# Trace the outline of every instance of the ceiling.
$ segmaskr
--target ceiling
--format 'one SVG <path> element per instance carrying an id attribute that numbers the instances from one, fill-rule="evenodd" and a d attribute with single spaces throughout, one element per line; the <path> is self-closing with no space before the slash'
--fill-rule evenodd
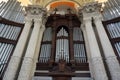
<path id="1" fill-rule="evenodd" d="M 40 5 L 44 7 L 48 6 L 52 3 L 57 2 L 73 2 L 79 5 L 80 6 L 84 5 L 86 3 L 96 1 L 101 2 L 108 1 L 106 0 L 17 0 L 23 3 L 22 4 L 26 6 L 26 5 L 31 4 L 35 4 Z"/>
<path id="2" fill-rule="evenodd" d="M 37 5 L 41 5 L 42 7 L 46 7 L 48 11 L 53 12 L 53 9 L 54 11 L 56 7 L 60 12 L 61 10 L 63 14 L 63 12 L 68 12 L 66 11 L 69 7 L 73 12 L 75 11 L 79 8 L 77 7 L 82 7 L 83 5 L 87 3 L 96 1 L 100 2 L 104 2 L 108 0 L 18 0 L 18 1 L 22 2 L 23 5 L 32 4 Z"/>

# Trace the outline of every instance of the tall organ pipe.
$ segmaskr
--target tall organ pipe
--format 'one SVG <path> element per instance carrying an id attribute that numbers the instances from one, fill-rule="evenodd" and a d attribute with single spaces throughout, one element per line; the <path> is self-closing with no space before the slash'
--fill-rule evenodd
<path id="1" fill-rule="evenodd" d="M 82 43 L 74 43 L 74 57 L 76 62 L 79 63 L 86 63 L 86 59 L 87 59 L 85 51 L 84 44 Z M 83 41 L 83 36 L 80 28 L 76 27 L 73 29 L 73 41 Z"/>
<path id="2" fill-rule="evenodd" d="M 116 22 L 118 23 L 112 23 L 107 25 L 107 29 L 110 35 L 110 38 L 113 39 L 120 38 L 120 22 Z M 118 41 L 114 43 L 115 48 L 118 53 L 119 57 L 120 57 L 120 41 Z"/>
<path id="3" fill-rule="evenodd" d="M 51 44 L 42 44 L 39 58 L 39 62 L 42 63 L 47 63 L 50 57 L 51 53 Z M 46 29 L 44 33 L 43 40 L 42 39 L 43 42 L 47 41 L 51 41 L 52 39 L 52 31 L 51 27 L 50 27 Z"/>
<path id="4" fill-rule="evenodd" d="M 62 27 L 60 30 L 59 32 L 58 30 L 57 37 L 56 46 L 56 50 L 55 61 L 57 62 L 61 59 L 66 60 L 64 61 L 69 62 L 69 54 L 68 50 L 69 52 L 68 45 L 69 47 L 68 40 L 61 37 L 68 37 L 68 34 L 66 30 Z"/>
<path id="5" fill-rule="evenodd" d="M 103 15 L 104 20 L 109 20 L 120 16 L 120 2 L 119 4 L 120 1 L 118 0 L 108 0 L 105 4 Z"/>

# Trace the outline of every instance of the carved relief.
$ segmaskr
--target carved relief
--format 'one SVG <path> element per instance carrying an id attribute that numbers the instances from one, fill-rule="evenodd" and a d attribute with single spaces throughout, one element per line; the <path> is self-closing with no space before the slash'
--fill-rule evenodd
<path id="1" fill-rule="evenodd" d="M 46 14 L 46 9 L 41 7 L 42 6 L 34 5 L 29 5 L 29 6 L 25 8 L 25 9 L 27 13 L 27 14 L 36 15 L 42 14 Z"/>
<path id="2" fill-rule="evenodd" d="M 87 13 L 91 13 L 94 12 L 102 10 L 101 9 L 101 4 L 96 2 L 91 2 L 93 3 L 89 3 L 84 6 L 83 6 L 82 10 Z"/>

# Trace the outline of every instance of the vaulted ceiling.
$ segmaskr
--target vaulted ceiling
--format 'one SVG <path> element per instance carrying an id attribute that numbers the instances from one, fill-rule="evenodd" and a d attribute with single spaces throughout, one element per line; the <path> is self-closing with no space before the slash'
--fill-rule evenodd
<path id="1" fill-rule="evenodd" d="M 101 2 L 106 1 L 108 0 L 29 0 L 34 4 L 38 4 L 44 6 L 44 7 L 47 6 L 52 3 L 59 2 L 72 2 L 80 6 L 84 5 L 86 3 L 96 1 Z"/>
<path id="2" fill-rule="evenodd" d="M 31 3 L 34 4 L 40 5 L 47 8 L 48 10 L 52 10 L 56 8 L 60 9 L 58 10 L 70 8 L 73 10 L 79 8 L 77 7 L 82 7 L 83 5 L 87 3 L 96 1 L 101 2 L 108 1 L 106 0 L 30 0 Z"/>
<path id="3" fill-rule="evenodd" d="M 108 1 L 106 0 L 17 0 L 23 3 L 24 5 L 28 4 L 32 3 L 30 4 L 35 4 L 40 5 L 44 7 L 49 6 L 49 5 L 57 2 L 58 5 L 58 2 L 72 2 L 80 6 L 84 5 L 86 3 L 96 1 L 101 2 Z"/>
<path id="4" fill-rule="evenodd" d="M 41 5 L 42 7 L 46 7 L 48 11 L 49 10 L 53 10 L 52 11 L 56 8 L 60 10 L 65 10 L 69 8 L 73 10 L 73 11 L 77 9 L 78 7 L 82 7 L 83 5 L 87 3 L 96 1 L 101 2 L 108 1 L 106 0 L 27 0 L 29 1 L 29 3 L 36 5 Z M 21 1 L 23 3 L 25 3 L 25 1 L 28 1 L 26 0 L 18 0 Z"/>

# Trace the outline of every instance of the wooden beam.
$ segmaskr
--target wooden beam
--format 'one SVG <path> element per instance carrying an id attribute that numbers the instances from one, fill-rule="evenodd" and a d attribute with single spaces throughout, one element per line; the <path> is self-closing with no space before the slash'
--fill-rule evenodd
<path id="1" fill-rule="evenodd" d="M 102 21 L 104 22 L 102 23 L 107 25 L 108 24 L 120 22 L 120 17 L 116 17 L 118 18 L 110 19 L 112 20 Z"/>
<path id="2" fill-rule="evenodd" d="M 65 73 L 55 72 L 56 73 L 50 72 L 45 72 L 47 73 L 43 72 L 45 73 L 39 72 L 35 72 L 35 74 L 33 75 L 38 76 L 50 76 L 61 77 L 59 76 L 64 77 L 69 77 L 67 76 L 76 77 L 91 77 L 90 74 L 91 73 L 72 73 L 74 72 L 69 73 Z"/>
<path id="3" fill-rule="evenodd" d="M 83 41 L 73 41 L 74 44 L 85 44 L 85 42 Z"/>
<path id="4" fill-rule="evenodd" d="M 4 18 L 0 16 L 0 23 L 4 24 L 9 25 L 20 27 L 24 27 L 24 24 L 12 21 Z"/>
<path id="5" fill-rule="evenodd" d="M 52 44 L 52 42 L 50 41 L 43 41 L 42 44 Z"/>
<path id="6" fill-rule="evenodd" d="M 120 42 L 120 37 L 116 38 L 109 39 L 114 43 Z"/>
<path id="7" fill-rule="evenodd" d="M 13 40 L 7 39 L 0 37 L 0 42 L 2 43 L 6 43 L 16 45 L 17 41 Z"/>

